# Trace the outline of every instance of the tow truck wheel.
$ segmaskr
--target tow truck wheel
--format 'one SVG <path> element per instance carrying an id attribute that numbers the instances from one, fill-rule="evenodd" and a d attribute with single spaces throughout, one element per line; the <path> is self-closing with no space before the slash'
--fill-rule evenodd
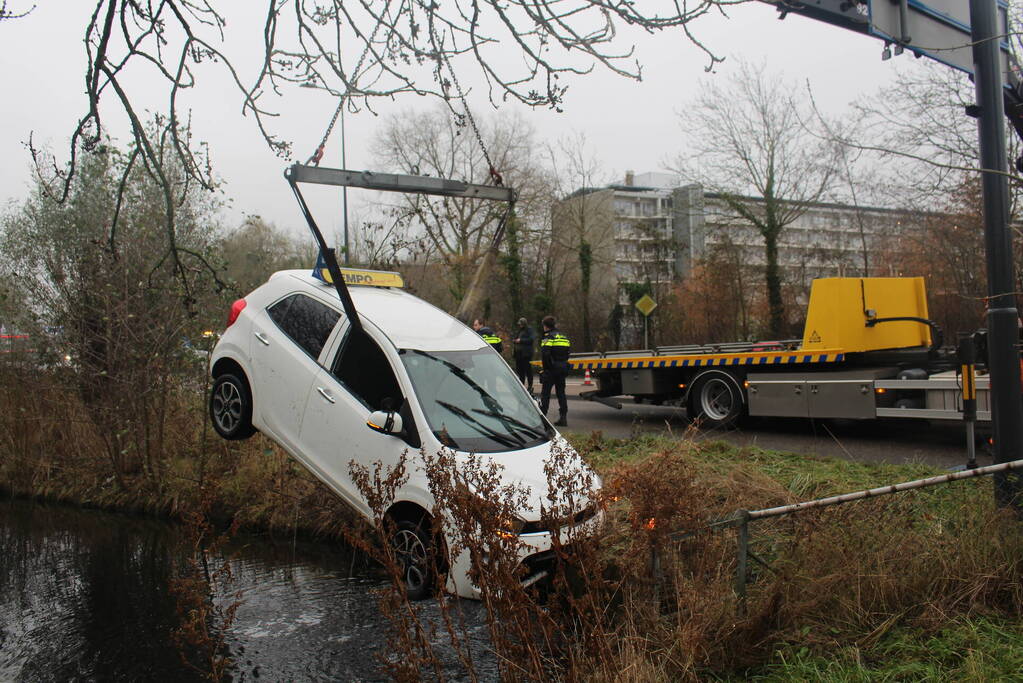
<path id="1" fill-rule="evenodd" d="M 215 430 L 222 438 L 229 440 L 239 440 L 249 438 L 255 431 L 252 422 L 252 401 L 247 382 L 232 373 L 225 373 L 215 379 L 210 395 L 209 404 L 210 417 Z"/>
<path id="2" fill-rule="evenodd" d="M 398 568 L 404 581 L 407 595 L 410 600 L 421 600 L 431 596 L 436 585 L 434 547 L 427 532 L 423 529 L 422 525 L 406 520 L 400 520 L 394 526 L 390 542 Z"/>
<path id="3" fill-rule="evenodd" d="M 695 383 L 690 395 L 688 408 L 692 419 L 700 419 L 702 426 L 717 428 L 730 428 L 737 423 L 743 409 L 743 402 L 737 382 L 732 376 L 722 372 L 714 372 L 699 377 Z"/>

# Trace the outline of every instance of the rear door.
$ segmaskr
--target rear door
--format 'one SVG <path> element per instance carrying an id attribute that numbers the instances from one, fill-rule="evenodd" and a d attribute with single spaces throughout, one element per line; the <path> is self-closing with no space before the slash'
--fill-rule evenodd
<path id="1" fill-rule="evenodd" d="M 254 318 L 251 347 L 254 372 L 253 383 L 254 405 L 263 424 L 275 438 L 293 449 L 297 446 L 307 398 L 313 379 L 321 368 L 320 361 L 332 333 L 339 325 L 342 315 L 337 310 L 314 298 L 302 293 L 292 293 L 274 302 Z"/>

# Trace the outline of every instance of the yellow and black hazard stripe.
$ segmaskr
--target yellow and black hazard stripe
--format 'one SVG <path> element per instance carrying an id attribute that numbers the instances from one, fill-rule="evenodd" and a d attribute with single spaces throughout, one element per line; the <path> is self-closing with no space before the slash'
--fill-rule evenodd
<path id="1" fill-rule="evenodd" d="M 798 351 L 792 352 L 713 354 L 678 356 L 656 356 L 576 359 L 569 361 L 574 369 L 583 370 L 630 369 L 653 368 L 692 368 L 716 366 L 770 366 L 800 364 L 822 364 L 839 363 L 846 359 L 843 351 L 829 351 L 809 353 Z"/>
<path id="2" fill-rule="evenodd" d="M 962 396 L 965 401 L 976 400 L 976 385 L 974 367 L 972 364 L 965 364 L 961 366 L 962 388 Z"/>

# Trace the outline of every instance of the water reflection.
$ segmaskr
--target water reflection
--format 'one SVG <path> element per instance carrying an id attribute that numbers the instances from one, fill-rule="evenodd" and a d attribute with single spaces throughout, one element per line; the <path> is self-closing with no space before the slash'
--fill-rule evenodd
<path id="1" fill-rule="evenodd" d="M 0 680 L 52 681 L 79 680 L 202 680 L 183 664 L 170 636 L 179 623 L 175 602 L 168 589 L 172 565 L 188 553 L 180 528 L 162 522 L 106 513 L 17 501 L 0 503 Z M 380 614 L 373 590 L 384 586 L 384 578 L 365 559 L 345 548 L 290 539 L 238 536 L 223 553 L 233 562 L 232 591 L 242 591 L 242 601 L 227 639 L 236 667 L 231 674 L 237 680 L 384 680 L 380 660 L 387 657 L 385 633 L 389 622 Z M 477 660 L 486 662 L 486 627 L 477 603 L 459 603 Z M 447 675 L 454 680 L 466 678 L 452 653 Z M 483 679 L 494 675 L 484 663 Z M 428 614 L 437 610 L 436 605 L 425 605 Z"/>

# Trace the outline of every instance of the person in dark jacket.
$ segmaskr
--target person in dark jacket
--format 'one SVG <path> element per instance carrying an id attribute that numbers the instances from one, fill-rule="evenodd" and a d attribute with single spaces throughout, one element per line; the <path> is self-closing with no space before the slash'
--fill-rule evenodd
<path id="1" fill-rule="evenodd" d="M 475 319 L 472 326 L 475 331 L 500 354 L 503 350 L 503 343 L 500 337 L 488 326 L 484 325 L 480 319 Z"/>
<path id="2" fill-rule="evenodd" d="M 535 334 L 532 328 L 528 326 L 526 318 L 519 318 L 518 323 L 518 330 L 513 341 L 513 353 L 515 365 L 515 369 L 519 379 L 532 395 L 533 389 L 533 375 L 531 363 L 533 356 L 533 350 L 535 339 Z"/>
<path id="3" fill-rule="evenodd" d="M 542 367 L 540 409 L 546 415 L 549 405 L 552 387 L 556 391 L 559 407 L 559 417 L 554 426 L 567 426 L 567 399 L 565 389 L 569 365 L 568 361 L 571 350 L 571 343 L 567 336 L 560 333 L 556 327 L 556 319 L 552 316 L 547 316 L 542 321 L 544 334 L 540 342 Z"/>

